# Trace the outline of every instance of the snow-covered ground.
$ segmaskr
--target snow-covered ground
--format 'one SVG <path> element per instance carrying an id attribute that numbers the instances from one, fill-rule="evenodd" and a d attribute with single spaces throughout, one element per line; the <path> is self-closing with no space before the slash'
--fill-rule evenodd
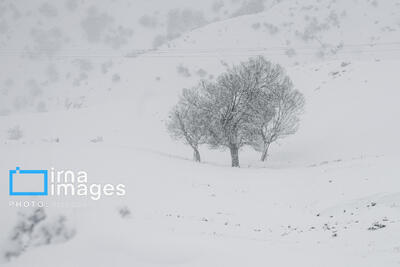
<path id="1" fill-rule="evenodd" d="M 399 166 L 400 107 L 398 103 L 400 78 L 399 19 L 400 4 L 396 1 L 283 1 L 273 4 L 267 1 L 264 11 L 240 16 L 234 12 L 242 4 L 235 2 L 218 20 L 204 10 L 212 4 L 206 1 L 195 8 L 204 12 L 207 22 L 192 29 L 181 29 L 181 35 L 144 54 L 126 57 L 123 52 L 150 45 L 153 35 L 142 29 L 145 39 L 136 47 L 130 41 L 120 50 L 112 50 L 112 56 L 98 51 L 105 43 L 88 44 L 79 37 L 77 18 L 85 18 L 83 9 L 71 17 L 71 41 L 81 47 L 94 49 L 82 56 L 63 47 L 58 52 L 65 56 L 34 59 L 6 56 L 11 65 L 1 64 L 3 87 L 0 111 L 6 110 L 0 118 L 0 212 L 0 253 L 9 250 L 11 232 L 17 221 L 17 212 L 29 213 L 31 209 L 10 206 L 10 200 L 44 200 L 50 205 L 45 210 L 49 216 L 65 215 L 68 226 L 77 232 L 69 241 L 29 247 L 20 256 L 0 262 L 6 266 L 307 266 L 398 266 L 400 262 L 400 171 Z M 296 88 L 306 96 L 306 106 L 298 133 L 272 145 L 269 162 L 259 163 L 259 154 L 247 148 L 240 152 L 241 168 L 230 168 L 228 152 L 200 148 L 204 163 L 191 162 L 191 149 L 170 139 L 165 129 L 165 121 L 182 88 L 192 86 L 201 78 L 212 79 L 224 70 L 224 64 L 236 63 L 256 54 L 264 54 L 285 67 Z M 8 195 L 8 171 L 17 166 L 25 169 L 50 168 L 88 171 L 90 183 L 122 183 L 126 185 L 126 196 L 105 196 L 98 201 L 80 197 L 12 197 Z M 36 18 L 34 12 L 16 26 L 24 30 L 2 41 L 6 48 L 13 43 L 31 44 L 31 40 L 22 33 L 29 31 L 29 23 Z M 20 126 L 23 136 L 17 140 L 10 140 L 9 129 Z M 107 14 L 116 14 L 126 6 L 116 1 Z M 130 17 L 128 11 L 122 11 L 117 24 Z M 66 23 L 54 18 L 63 30 L 68 33 Z M 32 100 L 18 106 L 21 96 Z M 29 95 L 37 87 L 41 89 L 39 95 Z M 108 6 L 104 3 L 96 8 L 105 11 Z M 161 23 L 155 31 L 163 31 L 165 26 Z M 52 79 L 52 70 L 56 69 L 57 79 Z M 121 210 L 129 210 L 130 214 L 124 217 Z M 150 14 L 152 9 L 150 3 L 145 12 Z M 36 109 L 41 100 L 46 106 Z M 33 76 L 37 82 L 27 83 Z M 27 13 L 30 7 L 21 8 Z"/>

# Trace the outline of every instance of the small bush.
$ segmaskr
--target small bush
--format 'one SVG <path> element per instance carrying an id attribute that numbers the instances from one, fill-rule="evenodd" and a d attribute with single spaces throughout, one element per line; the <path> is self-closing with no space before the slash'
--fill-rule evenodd
<path id="1" fill-rule="evenodd" d="M 8 139 L 11 140 L 18 140 L 22 138 L 23 136 L 23 132 L 19 125 L 17 125 L 13 127 L 8 130 Z"/>
<path id="2" fill-rule="evenodd" d="M 95 138 L 90 140 L 90 142 L 94 143 L 103 142 L 103 137 L 102 136 L 98 136 Z"/>
<path id="3" fill-rule="evenodd" d="M 19 256 L 27 250 L 32 247 L 57 243 L 65 242 L 72 238 L 75 234 L 75 230 L 67 227 L 66 222 L 67 221 L 65 216 L 59 216 L 54 219 L 49 219 L 43 208 L 38 208 L 28 213 L 19 213 L 17 223 L 12 230 L 7 247 L 4 252 L 3 255 L 6 260 L 11 260 L 11 259 Z"/>
<path id="4" fill-rule="evenodd" d="M 131 216 L 131 212 L 129 208 L 125 206 L 124 207 L 120 207 L 118 210 L 119 215 L 123 218 L 129 218 Z"/>

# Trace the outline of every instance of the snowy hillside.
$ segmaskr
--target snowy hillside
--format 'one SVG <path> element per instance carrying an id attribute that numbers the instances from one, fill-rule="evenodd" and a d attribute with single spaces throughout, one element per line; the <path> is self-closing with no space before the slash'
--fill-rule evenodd
<path id="1" fill-rule="evenodd" d="M 0 171 L 1 204 L 0 263 L 6 266 L 359 266 L 398 266 L 400 218 L 399 143 L 400 127 L 395 121 L 400 115 L 399 99 L 400 39 L 400 1 L 313 1 L 172 1 L 168 6 L 156 1 L 71 1 L 62 3 L 0 1 L 0 49 L 3 53 L 0 68 Z M 272 145 L 267 163 L 258 162 L 260 154 L 247 147 L 241 151 L 241 168 L 229 168 L 228 151 L 211 150 L 206 146 L 200 147 L 204 163 L 191 162 L 191 148 L 172 140 L 165 129 L 165 122 L 182 89 L 193 86 L 201 79 L 213 80 L 230 65 L 260 54 L 282 65 L 306 100 L 306 107 L 297 133 Z M 87 170 L 91 184 L 122 183 L 126 185 L 126 196 L 104 196 L 100 200 L 72 197 L 9 196 L 8 171 L 18 166 L 27 169 Z M 34 208 L 18 208 L 11 203 L 16 200 L 47 201 L 46 215 L 39 232 L 30 237 L 33 241 L 21 254 L 8 260 L 3 255 L 15 249 L 10 237 L 18 221 L 18 213 L 29 214 Z M 66 217 L 66 230 L 51 223 L 61 215 Z M 42 240 L 49 231 L 59 238 Z"/>
<path id="2" fill-rule="evenodd" d="M 96 4 L 71 0 L 64 3 L 52 3 L 31 1 L 26 5 L 19 5 L 5 1 L 1 4 L 3 32 L 0 39 L 3 62 L 0 71 L 1 114 L 32 112 L 45 112 L 49 110 L 74 109 L 88 106 L 110 96 L 113 92 L 123 90 L 145 90 L 164 85 L 166 71 L 179 70 L 181 77 L 194 76 L 198 79 L 216 75 L 214 70 L 209 67 L 218 65 L 215 60 L 237 61 L 253 55 L 263 54 L 272 60 L 289 65 L 323 60 L 380 59 L 399 58 L 398 41 L 399 24 L 398 15 L 400 7 L 397 1 L 301 1 L 266 1 L 256 0 L 224 2 L 220 1 L 202 1 L 196 4 L 185 1 L 170 1 L 168 6 L 151 2 L 144 5 L 141 1 L 123 2 L 96 1 Z M 152 72 L 142 71 L 143 64 L 151 68 Z M 179 88 L 184 84 L 173 84 Z M 150 83 L 160 79 L 160 83 Z"/>
<path id="3" fill-rule="evenodd" d="M 2 60 L 0 80 L 1 107 L 0 114 L 29 111 L 44 112 L 48 110 L 78 108 L 86 105 L 86 100 L 91 95 L 99 95 L 111 87 L 115 87 L 122 78 L 113 68 L 125 59 L 158 47 L 170 40 L 174 39 L 186 32 L 213 22 L 232 17 L 260 12 L 270 7 L 274 3 L 261 0 L 241 0 L 231 3 L 225 0 L 210 0 L 198 2 L 181 0 L 159 1 L 126 1 L 122 0 L 112 1 L 86 1 L 70 0 L 53 2 L 36 0 L 27 2 L 5 0 L 0 2 L 0 49 Z M 99 74 L 108 82 L 99 88 L 96 82 Z M 21 80 L 20 73 L 26 74 Z"/>

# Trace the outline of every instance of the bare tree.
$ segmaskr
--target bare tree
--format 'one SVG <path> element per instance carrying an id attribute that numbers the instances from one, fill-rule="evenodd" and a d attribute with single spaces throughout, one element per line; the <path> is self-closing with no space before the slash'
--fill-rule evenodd
<path id="1" fill-rule="evenodd" d="M 280 138 L 293 133 L 297 130 L 299 120 L 298 116 L 304 105 L 303 95 L 294 89 L 291 81 L 281 66 L 272 63 L 260 56 L 231 67 L 227 67 L 227 71 L 223 73 L 213 82 L 202 81 L 198 86 L 190 90 L 184 90 L 180 100 L 171 113 L 168 129 L 172 136 L 177 139 L 182 139 L 193 148 L 195 160 L 200 161 L 198 150 L 199 144 L 206 143 L 212 148 L 229 148 L 232 167 L 239 167 L 239 149 L 248 144 L 258 151 L 262 152 L 261 161 L 266 159 L 270 144 Z"/>
<path id="2" fill-rule="evenodd" d="M 167 124 L 167 128 L 172 138 L 178 140 L 182 140 L 193 149 L 193 157 L 194 161 L 201 162 L 201 157 L 199 151 L 199 145 L 204 143 L 206 140 L 205 115 L 201 114 L 202 110 L 198 108 L 199 96 L 195 87 L 194 89 L 184 89 L 181 97 L 179 101 L 171 111 Z"/>
<path id="3" fill-rule="evenodd" d="M 207 141 L 213 148 L 224 147 L 228 148 L 230 151 L 232 167 L 239 167 L 239 149 L 243 146 L 252 143 L 255 136 L 249 129 L 252 129 L 254 110 L 253 104 L 265 93 L 261 89 L 260 83 L 262 79 L 262 66 L 259 60 L 252 59 L 239 65 L 228 68 L 227 72 L 220 75 L 215 83 L 203 83 L 203 104 L 209 112 L 208 137 Z"/>
<path id="4" fill-rule="evenodd" d="M 270 145 L 274 142 L 279 139 L 295 133 L 299 126 L 299 116 L 303 110 L 305 101 L 303 95 L 298 91 L 293 89 L 293 85 L 289 77 L 288 78 L 281 68 L 279 76 L 274 82 L 265 87 L 268 91 L 270 96 L 265 104 L 260 106 L 254 125 L 257 129 L 259 136 L 256 142 L 252 144 L 253 148 L 262 152 L 261 161 L 265 161 L 267 158 Z"/>

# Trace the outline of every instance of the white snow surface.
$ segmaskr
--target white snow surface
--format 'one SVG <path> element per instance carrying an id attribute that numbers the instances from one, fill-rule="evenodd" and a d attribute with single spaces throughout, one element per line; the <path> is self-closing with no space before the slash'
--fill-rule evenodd
<path id="1" fill-rule="evenodd" d="M 24 169 L 50 168 L 88 171 L 90 183 L 124 183 L 128 191 L 124 197 L 105 197 L 98 201 L 76 197 L 18 197 L 17 200 L 44 200 L 61 206 L 46 208 L 49 215 L 65 215 L 70 226 L 76 228 L 76 236 L 64 243 L 29 248 L 20 256 L 9 261 L 0 260 L 4 266 L 205 266 L 398 266 L 400 262 L 400 197 L 399 140 L 400 54 L 398 47 L 400 26 L 398 1 L 282 1 L 261 13 L 220 20 L 188 32 L 153 51 L 134 57 L 113 57 L 112 73 L 117 73 L 121 78 L 120 82 L 110 81 L 110 75 L 101 72 L 100 67 L 108 58 L 90 57 L 95 68 L 85 84 L 73 89 L 69 80 L 61 78 L 52 88 L 43 89 L 48 102 L 47 112 L 37 112 L 30 109 L 13 111 L 0 117 L 0 212 L 0 252 L 5 251 L 18 212 L 29 209 L 9 207 L 9 201 L 17 199 L 8 195 L 8 170 L 19 166 Z M 241 168 L 230 168 L 228 151 L 212 151 L 201 146 L 202 163 L 191 162 L 191 149 L 170 139 L 165 129 L 165 121 L 182 88 L 195 85 L 201 77 L 195 73 L 201 68 L 214 77 L 224 70 L 223 63 L 232 64 L 257 54 L 264 54 L 285 67 L 296 88 L 306 96 L 306 106 L 298 133 L 273 145 L 268 163 L 259 163 L 259 154 L 246 147 L 240 152 Z M 320 23 L 329 23 L 316 31 L 316 39 L 304 41 L 296 32 L 304 32 L 313 17 Z M 18 75 L 18 68 L 33 70 L 26 75 L 34 75 L 36 62 L 15 58 L 15 70 L 11 66 L 6 75 Z M 71 67 L 72 58 L 63 60 L 47 59 L 41 61 L 54 64 L 62 75 L 79 70 Z M 68 109 L 63 108 L 65 99 L 85 96 L 83 107 Z M 320 56 L 321 44 L 343 45 L 342 52 Z M 7 131 L 17 125 L 22 129 L 23 137 L 18 140 L 8 140 Z M 266 26 L 251 26 L 259 22 L 277 24 L 280 30 L 272 36 Z M 132 213 L 123 219 L 117 209 L 127 206 Z M 185 77 L 177 72 L 178 65 L 188 68 L 190 76 Z M 375 231 L 367 230 L 377 222 L 386 226 Z M 298 53 L 289 57 L 284 52 L 292 47 Z M 339 16 L 339 26 L 335 23 L 333 12 Z M 100 142 L 90 142 L 98 136 L 104 139 Z M 279 49 L 262 51 L 262 47 Z M 9 67 L 0 63 L 2 71 Z"/>

